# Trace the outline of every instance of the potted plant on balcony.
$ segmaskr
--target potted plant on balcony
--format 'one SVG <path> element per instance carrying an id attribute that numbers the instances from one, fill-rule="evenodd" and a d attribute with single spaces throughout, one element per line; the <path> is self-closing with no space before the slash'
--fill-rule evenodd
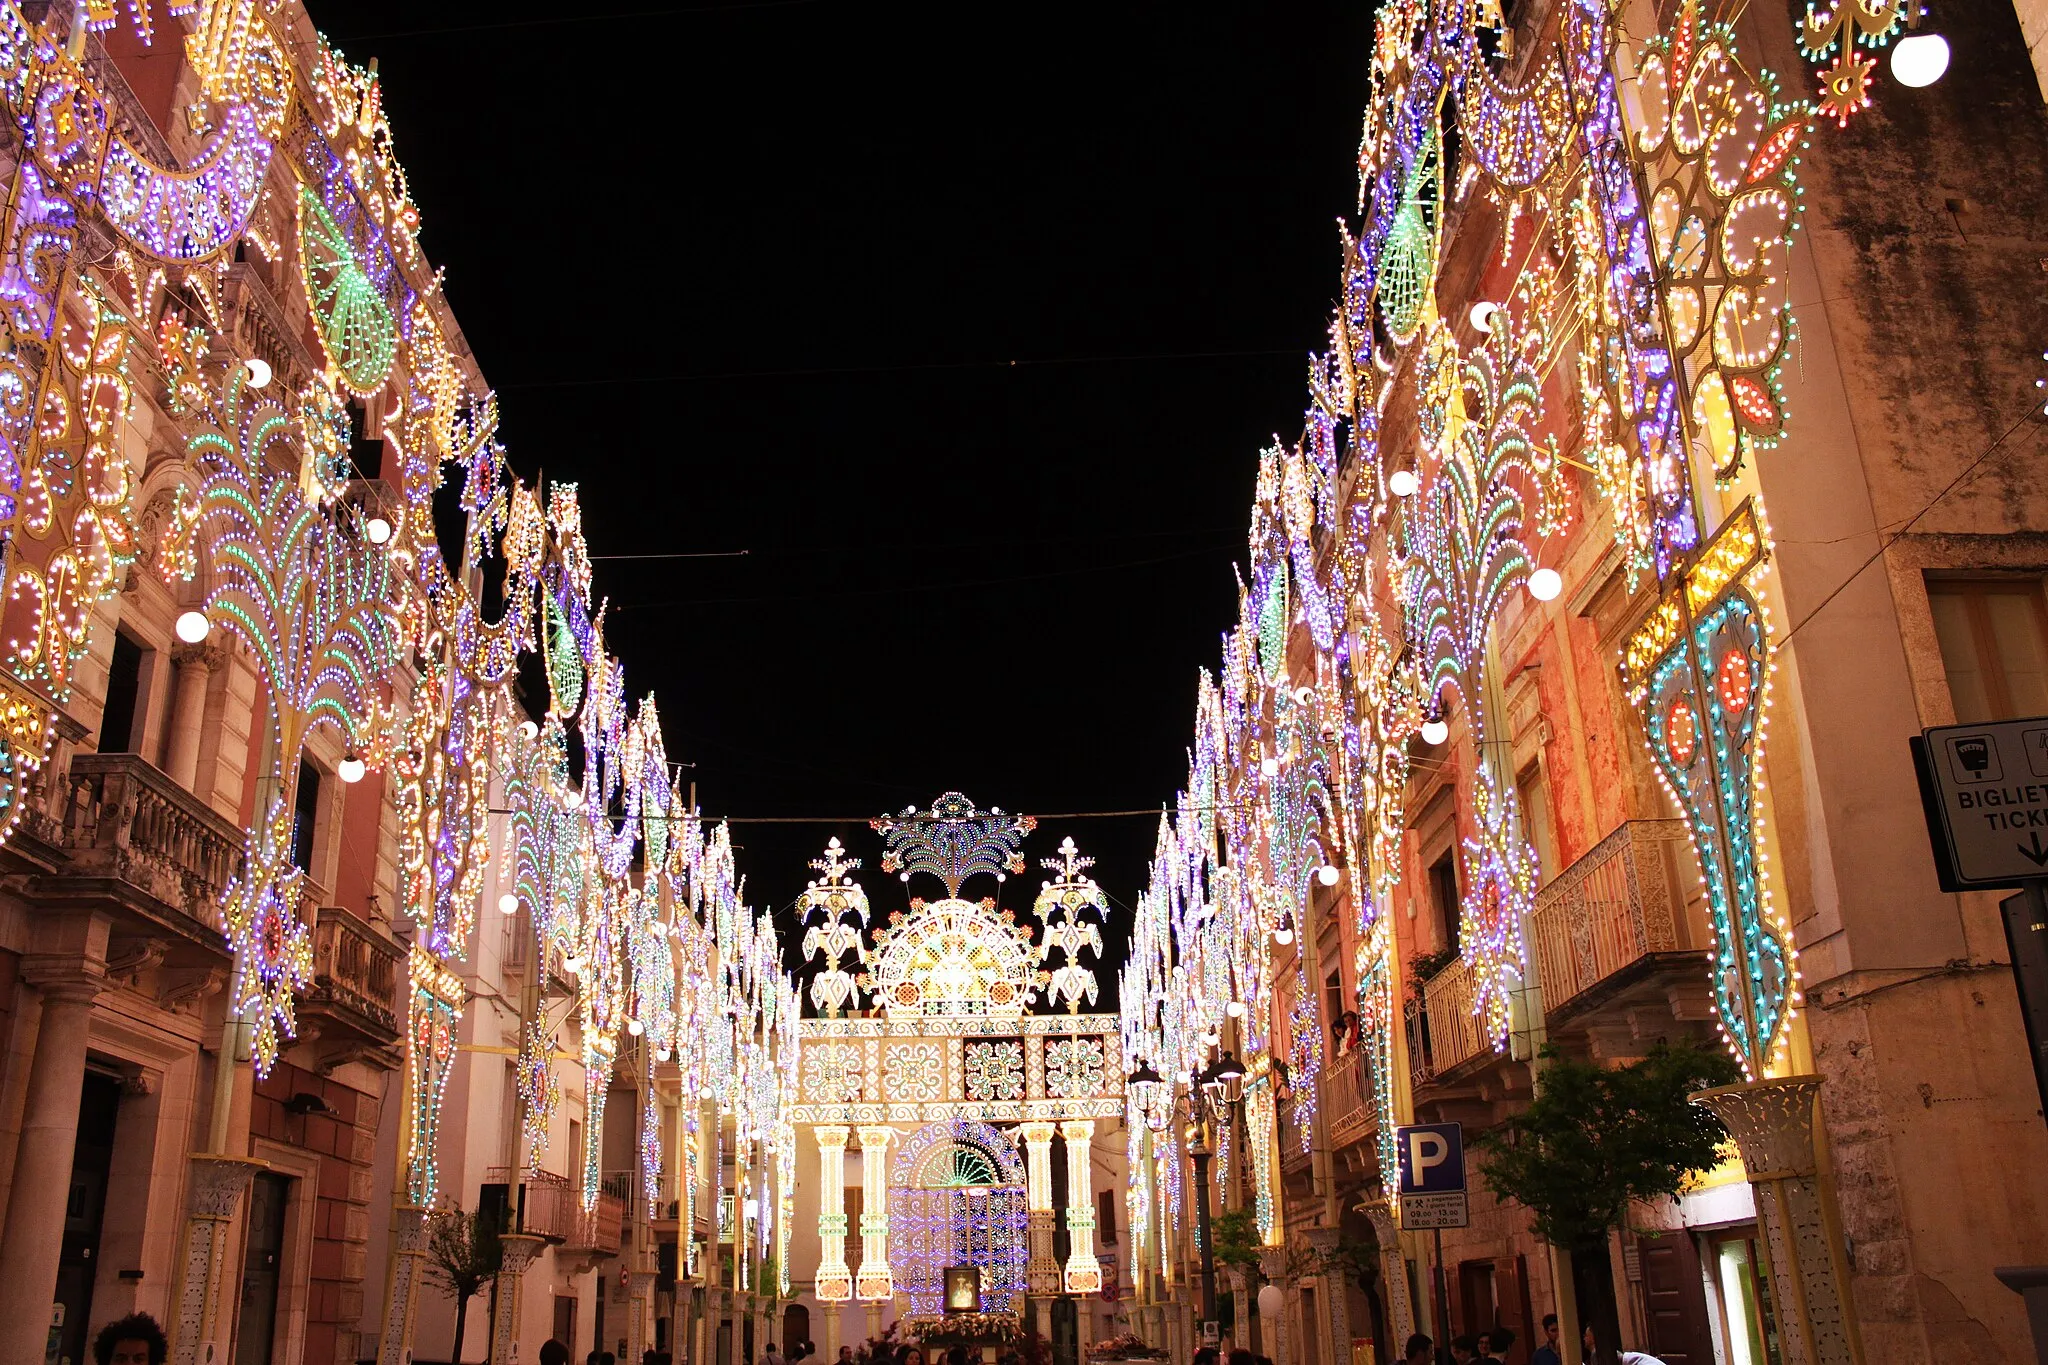
<path id="1" fill-rule="evenodd" d="M 1483 1181 L 1496 1196 L 1526 1205 L 1538 1235 L 1569 1254 L 1580 1320 L 1593 1328 L 1601 1359 L 1610 1361 L 1619 1347 L 1619 1325 L 1609 1250 L 1609 1232 L 1623 1224 L 1630 1200 L 1676 1199 L 1691 1178 L 1717 1164 L 1727 1135 L 1719 1119 L 1687 1098 L 1693 1092 L 1738 1080 L 1736 1066 L 1725 1052 L 1688 1043 L 1673 1046 L 1660 1043 L 1644 1059 L 1612 1069 L 1545 1047 L 1537 1078 L 1538 1094 L 1526 1109 L 1474 1141 L 1483 1158 Z"/>

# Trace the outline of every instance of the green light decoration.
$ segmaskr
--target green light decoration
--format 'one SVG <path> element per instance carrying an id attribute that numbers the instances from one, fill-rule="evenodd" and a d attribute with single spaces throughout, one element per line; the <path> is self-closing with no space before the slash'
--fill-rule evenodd
<path id="1" fill-rule="evenodd" d="M 1385 325 L 1396 341 L 1405 344 L 1415 336 L 1423 318 L 1425 298 L 1436 273 L 1438 226 L 1442 193 L 1442 168 L 1438 133 L 1432 128 L 1421 137 L 1388 236 L 1378 282 L 1378 299 Z"/>
<path id="2" fill-rule="evenodd" d="M 362 397 L 379 389 L 389 375 L 397 353 L 398 331 L 393 311 L 358 263 L 351 241 L 315 193 L 302 186 L 299 203 L 299 234 L 305 287 L 314 307 L 319 338 L 326 356 L 351 392 Z"/>

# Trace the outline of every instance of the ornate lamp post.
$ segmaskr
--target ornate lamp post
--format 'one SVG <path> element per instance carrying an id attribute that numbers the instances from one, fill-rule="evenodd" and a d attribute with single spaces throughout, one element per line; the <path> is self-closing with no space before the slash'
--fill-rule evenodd
<path id="1" fill-rule="evenodd" d="M 1217 1321 L 1210 1199 L 1207 1170 L 1212 1151 L 1212 1134 L 1215 1124 L 1228 1122 L 1234 1106 L 1242 1099 L 1245 1071 L 1232 1052 L 1225 1050 L 1218 1059 L 1201 1073 L 1189 1096 L 1191 1122 L 1188 1131 L 1188 1151 L 1194 1162 L 1198 1227 L 1200 1240 L 1204 1322 Z"/>

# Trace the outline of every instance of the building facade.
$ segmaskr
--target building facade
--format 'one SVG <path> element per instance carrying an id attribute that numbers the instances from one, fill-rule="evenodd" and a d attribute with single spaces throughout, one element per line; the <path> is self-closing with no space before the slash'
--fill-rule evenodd
<path id="1" fill-rule="evenodd" d="M 1992 1272 L 2048 1255 L 2036 1180 L 2048 1141 L 1996 893 L 1940 890 L 1907 744 L 1924 726 L 2042 714 L 2044 509 L 2028 485 L 2039 435 L 2043 95 L 2025 6 L 1857 7 L 1557 4 L 1383 7 L 1361 162 L 1364 204 L 1301 440 L 1263 456 L 1243 617 L 1201 698 L 1189 794 L 1166 828 L 1125 991 L 1128 1051 L 1180 1072 L 1181 1106 L 1153 1115 L 1158 1130 L 1184 1122 L 1190 1078 L 1226 1045 L 1283 1088 L 1268 1114 L 1249 1098 L 1236 1122 L 1280 1137 L 1272 1166 L 1212 1173 L 1218 1207 L 1257 1207 L 1276 1314 L 1257 1318 L 1262 1350 L 1319 1365 L 1398 1357 L 1405 1334 L 1512 1330 L 1517 1363 L 1586 1295 L 1520 1207 L 1493 1198 L 1470 1151 L 1470 1225 L 1433 1234 L 1402 1229 L 1394 1127 L 1458 1121 L 1470 1139 L 1521 1111 L 1542 1086 L 1542 1047 L 1617 1066 L 1684 1039 L 1727 1050 L 1747 1079 L 1716 1104 L 1736 1143 L 1676 1204 L 1636 1205 L 1608 1248 L 1623 1346 L 1683 1361 L 2022 1360 L 2030 1349 L 2023 1303 Z M 1144 1249 L 1145 1298 L 1169 1340 L 1188 1330 L 1196 1245 L 1185 1233 Z M 1924 89 L 1889 76 L 1890 43 L 1935 29 L 1955 67 Z M 1186 1209 L 1190 1162 L 1133 1195 Z"/>

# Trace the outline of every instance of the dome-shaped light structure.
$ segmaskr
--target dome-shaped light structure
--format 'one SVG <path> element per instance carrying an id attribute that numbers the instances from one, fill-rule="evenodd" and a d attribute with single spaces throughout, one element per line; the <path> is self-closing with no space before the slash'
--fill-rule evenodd
<path id="1" fill-rule="evenodd" d="M 1419 487 L 1418 477 L 1412 469 L 1403 468 L 1395 470 L 1388 477 L 1388 488 L 1395 496 L 1402 497 L 1412 496 Z"/>
<path id="2" fill-rule="evenodd" d="M 498 900 L 498 908 L 501 914 L 508 915 L 516 914 L 519 907 L 519 903 L 517 895 L 511 892 L 502 893 Z"/>
<path id="3" fill-rule="evenodd" d="M 1225 1011 L 1227 1016 L 1234 1018 L 1242 1018 L 1245 1013 L 1245 1007 L 1241 1001 L 1231 1000 L 1226 1004 Z"/>
<path id="4" fill-rule="evenodd" d="M 1420 736 L 1425 744 L 1432 746 L 1442 745 L 1448 738 L 1449 732 L 1448 724 L 1440 718 L 1432 718 L 1425 721 L 1420 729 Z"/>
<path id="5" fill-rule="evenodd" d="M 195 644 L 203 642 L 211 632 L 211 622 L 203 610 L 193 609 L 181 613 L 175 622 L 174 631 L 179 640 L 188 644 Z"/>
<path id="6" fill-rule="evenodd" d="M 1908 32 L 1894 44 L 1891 60 L 1892 75 L 1903 85 L 1914 88 L 1930 86 L 1945 74 L 1950 60 L 1950 50 L 1946 39 L 1937 33 L 1922 31 Z"/>
<path id="7" fill-rule="evenodd" d="M 1528 576 L 1527 585 L 1530 595 L 1539 601 L 1552 601 L 1560 594 L 1562 587 L 1562 578 L 1556 569 L 1545 566 L 1537 568 Z"/>
<path id="8" fill-rule="evenodd" d="M 366 774 L 366 762 L 354 752 L 349 752 L 337 765 L 337 774 L 344 783 L 352 785 L 360 782 Z"/>

